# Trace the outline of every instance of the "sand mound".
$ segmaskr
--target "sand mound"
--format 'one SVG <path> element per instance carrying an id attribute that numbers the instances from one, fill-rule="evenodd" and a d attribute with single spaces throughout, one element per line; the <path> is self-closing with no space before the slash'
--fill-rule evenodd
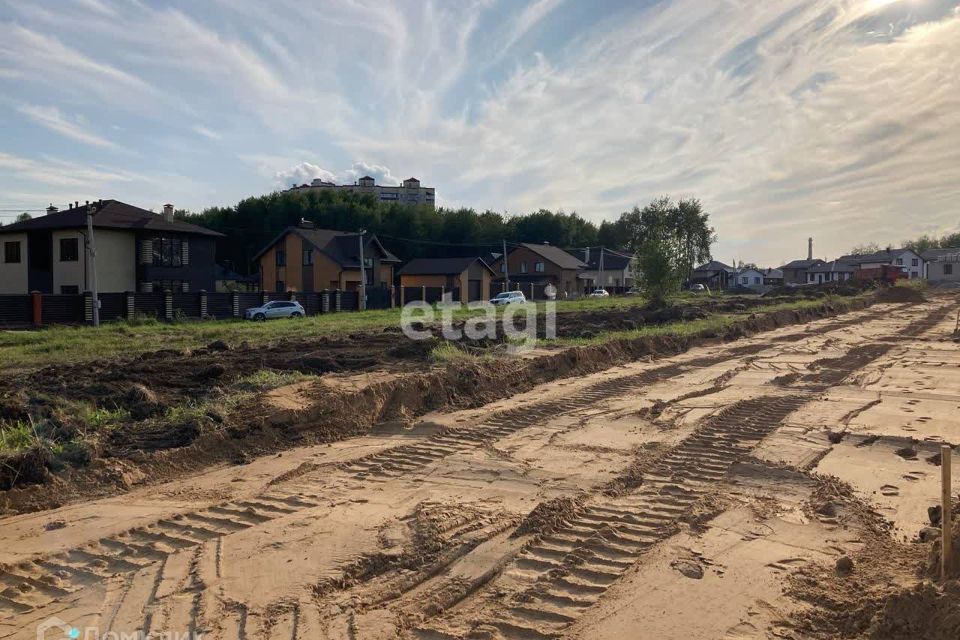
<path id="1" fill-rule="evenodd" d="M 952 548 L 955 550 L 952 556 L 952 565 L 949 569 L 949 575 L 954 578 L 960 578 L 960 553 L 956 553 L 960 548 L 960 520 L 956 514 L 953 515 L 952 544 Z M 931 577 L 939 577 L 941 572 L 941 543 L 938 534 L 930 545 L 930 550 L 927 559 L 926 574 Z M 940 520 L 939 510 L 930 515 L 935 515 L 938 525 Z M 954 508 L 954 512 L 958 511 Z"/>
<path id="2" fill-rule="evenodd" d="M 925 301 L 925 296 L 916 288 L 905 286 L 893 286 L 881 288 L 876 294 L 876 298 L 877 302 L 888 303 L 920 303 Z"/>
<path id="3" fill-rule="evenodd" d="M 531 533 L 542 534 L 548 534 L 556 528 L 575 516 L 581 504 L 581 500 L 577 498 L 560 497 L 539 503 L 524 519 L 510 537 L 517 537 Z"/>
<path id="4" fill-rule="evenodd" d="M 874 619 L 870 631 L 870 638 L 888 640 L 913 640 L 921 638 L 928 640 L 954 640 L 960 636 L 960 591 L 956 584 L 941 590 L 930 583 L 922 583 L 913 588 L 891 596 L 885 603 Z"/>

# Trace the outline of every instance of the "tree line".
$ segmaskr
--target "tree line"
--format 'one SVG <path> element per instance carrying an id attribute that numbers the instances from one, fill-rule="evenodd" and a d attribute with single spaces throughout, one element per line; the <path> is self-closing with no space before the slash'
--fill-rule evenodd
<path id="1" fill-rule="evenodd" d="M 960 232 L 954 232 L 937 237 L 932 235 L 925 234 L 914 239 L 903 241 L 900 247 L 911 250 L 918 254 L 934 249 L 950 249 L 955 248 L 960 252 Z M 849 255 L 865 255 L 893 249 L 892 244 L 884 247 L 877 243 L 873 242 L 854 246 Z"/>
<path id="2" fill-rule="evenodd" d="M 304 191 L 279 192 L 247 198 L 230 207 L 209 207 L 198 214 L 180 209 L 174 213 L 181 219 L 223 233 L 226 237 L 219 240 L 217 250 L 218 262 L 240 273 L 247 274 L 254 270 L 253 257 L 284 229 L 306 219 L 321 228 L 353 232 L 363 229 L 379 236 L 387 247 L 403 261 L 418 257 L 448 257 L 485 254 L 500 251 L 501 242 L 549 243 L 564 248 L 599 246 L 620 250 L 640 252 L 647 248 L 645 237 L 654 233 L 663 239 L 683 271 L 693 262 L 709 260 L 709 246 L 714 239 L 708 215 L 697 200 L 681 200 L 677 204 L 663 197 L 644 208 L 622 213 L 617 220 L 594 224 L 577 214 L 543 209 L 528 214 L 510 215 L 488 210 L 479 212 L 471 208 L 435 208 L 382 202 L 373 195 L 328 190 Z"/>

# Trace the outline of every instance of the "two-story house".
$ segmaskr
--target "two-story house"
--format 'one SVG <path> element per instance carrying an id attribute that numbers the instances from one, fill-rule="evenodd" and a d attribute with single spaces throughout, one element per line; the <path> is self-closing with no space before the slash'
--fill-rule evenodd
<path id="1" fill-rule="evenodd" d="M 508 250 L 506 260 L 501 255 L 491 266 L 498 275 L 498 279 L 502 281 L 505 275 L 512 285 L 521 284 L 551 284 L 557 289 L 558 294 L 571 296 L 579 293 L 578 275 L 589 267 L 586 263 L 562 249 L 549 244 L 519 243 Z"/>
<path id="2" fill-rule="evenodd" d="M 0 228 L 0 293 L 25 294 L 34 291 L 51 294 L 74 294 L 91 289 L 91 271 L 88 267 L 86 245 L 89 211 L 92 215 L 93 238 L 96 256 L 94 261 L 98 290 L 102 292 L 142 291 L 147 292 L 166 290 L 184 292 L 215 289 L 215 242 L 222 234 L 174 218 L 172 204 L 164 205 L 163 213 L 159 214 L 115 200 L 101 200 L 82 205 L 78 202 L 63 212 L 51 205 L 46 215 Z"/>
<path id="3" fill-rule="evenodd" d="M 639 276 L 638 260 L 635 255 L 600 247 L 588 247 L 583 249 L 567 250 L 571 255 L 587 264 L 587 268 L 578 274 L 582 292 L 587 293 L 595 288 L 614 287 L 630 288 L 634 286 Z"/>
<path id="4" fill-rule="evenodd" d="M 360 259 L 362 241 L 367 286 L 388 287 L 393 284 L 395 266 L 401 261 L 383 246 L 374 234 L 363 234 L 315 228 L 312 222 L 302 221 L 298 226 L 286 228 L 253 258 L 259 263 L 260 283 L 262 291 L 285 291 L 316 292 L 328 289 L 357 290 L 361 280 Z"/>
<path id="5" fill-rule="evenodd" d="M 902 248 L 888 249 L 870 254 L 842 256 L 839 261 L 852 265 L 859 269 L 875 269 L 887 264 L 900 268 L 909 279 L 923 278 L 926 273 L 926 261 L 918 254 L 910 249 Z"/>

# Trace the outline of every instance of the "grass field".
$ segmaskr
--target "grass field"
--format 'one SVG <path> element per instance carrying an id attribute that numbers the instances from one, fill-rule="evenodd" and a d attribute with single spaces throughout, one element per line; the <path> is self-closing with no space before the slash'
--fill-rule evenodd
<path id="1" fill-rule="evenodd" d="M 86 326 L 59 326 L 34 330 L 0 331 L 0 370 L 20 369 L 62 362 L 74 362 L 115 356 L 119 354 L 130 355 L 167 348 L 172 349 L 197 348 L 218 340 L 233 344 L 245 341 L 254 345 L 286 338 L 300 339 L 379 330 L 400 324 L 401 309 L 389 309 L 321 315 L 298 319 L 280 320 L 259 323 L 239 320 L 195 321 L 168 323 L 156 321 L 108 323 L 97 329 Z M 616 297 L 556 302 L 557 313 L 597 311 L 637 306 L 646 303 L 642 297 Z M 463 309 L 453 312 L 454 319 L 465 319 L 479 312 Z M 661 328 L 640 329 L 640 331 L 675 331 L 684 329 L 674 325 Z M 676 301 L 687 301 L 698 298 L 691 294 L 682 294 Z M 721 323 L 721 317 L 706 320 Z M 792 305 L 816 304 L 802 301 Z M 699 321 L 682 325 L 699 325 Z M 606 338 L 607 333 L 592 340 Z"/>

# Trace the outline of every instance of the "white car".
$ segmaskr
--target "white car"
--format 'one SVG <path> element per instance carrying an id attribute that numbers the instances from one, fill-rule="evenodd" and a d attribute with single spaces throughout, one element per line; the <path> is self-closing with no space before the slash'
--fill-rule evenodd
<path id="1" fill-rule="evenodd" d="M 587 297 L 596 298 L 602 298 L 609 297 L 609 292 L 602 288 L 597 288 L 590 293 Z"/>
<path id="2" fill-rule="evenodd" d="M 278 318 L 299 318 L 305 316 L 305 310 L 299 302 L 293 301 L 271 301 L 259 307 L 250 308 L 245 310 L 244 317 L 249 320 L 263 321 L 264 320 Z"/>
<path id="3" fill-rule="evenodd" d="M 525 303 L 526 301 L 525 295 L 519 291 L 502 292 L 489 301 L 491 305 L 504 305 L 512 303 Z"/>

